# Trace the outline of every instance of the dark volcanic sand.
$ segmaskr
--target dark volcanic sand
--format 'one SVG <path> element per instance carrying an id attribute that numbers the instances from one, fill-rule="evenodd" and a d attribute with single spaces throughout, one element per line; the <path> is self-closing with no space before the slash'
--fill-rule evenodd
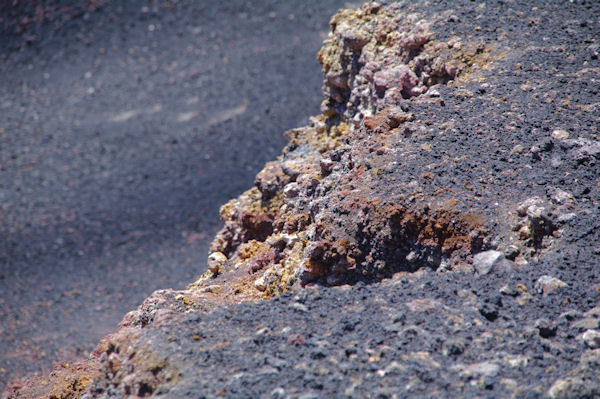
<path id="1" fill-rule="evenodd" d="M 540 2 L 534 6 L 505 0 L 481 4 L 464 1 L 415 7 L 429 19 L 449 8 L 455 8 L 446 23 L 436 22 L 434 32 L 443 41 L 457 34 L 464 41 L 481 40 L 506 51 L 484 75 L 484 83 L 470 80 L 461 91 L 446 87 L 438 88 L 443 103 L 406 103 L 426 129 L 396 144 L 401 167 L 389 168 L 400 183 L 419 179 L 424 170 L 431 170 L 433 183 L 420 183 L 426 195 L 435 195 L 434 187 L 469 180 L 470 184 L 452 188 L 460 195 L 499 199 L 497 203 L 483 204 L 484 216 L 502 226 L 502 215 L 514 214 L 517 203 L 529 196 L 552 197 L 558 188 L 571 194 L 575 216 L 563 220 L 550 246 L 514 273 L 493 272 L 477 278 L 470 272 L 421 272 L 376 283 L 332 288 L 318 287 L 260 302 L 226 306 L 211 312 L 161 312 L 151 324 L 137 330 L 141 337 L 114 357 L 124 364 L 111 370 L 108 348 L 102 360 L 103 373 L 92 385 L 91 397 L 124 397 L 133 385 L 139 394 L 168 398 L 229 397 L 307 398 L 334 397 L 505 397 L 542 398 L 558 378 L 575 377 L 552 397 L 600 398 L 600 350 L 576 337 L 586 330 L 600 330 L 600 308 L 589 310 L 600 304 L 600 173 L 598 36 L 600 8 L 598 2 Z M 61 191 L 60 199 L 77 216 L 43 227 L 41 210 L 34 226 L 20 226 L 31 238 L 15 240 L 21 249 L 8 251 L 12 259 L 26 259 L 23 252 L 31 251 L 29 265 L 47 261 L 56 250 L 41 251 L 42 237 L 63 238 L 63 246 L 96 254 L 85 265 L 102 264 L 124 278 L 123 266 L 155 264 L 156 272 L 144 271 L 143 277 L 132 268 L 131 277 L 141 288 L 167 286 L 154 278 L 170 266 L 174 275 L 182 273 L 171 261 L 192 256 L 189 273 L 177 281 L 186 282 L 200 271 L 206 243 L 217 225 L 203 221 L 214 217 L 220 197 L 211 202 L 199 192 L 210 183 L 225 186 L 223 197 L 241 192 L 264 160 L 275 156 L 279 142 L 269 151 L 259 142 L 251 153 L 268 153 L 238 185 L 225 181 L 227 165 L 196 178 L 200 181 L 173 180 L 173 164 L 158 169 L 154 183 L 143 183 L 143 169 L 153 170 L 155 158 L 170 160 L 165 147 L 176 136 L 177 160 L 187 158 L 179 153 L 201 147 L 202 154 L 189 154 L 189 167 L 196 170 L 231 158 L 234 151 L 274 126 L 273 122 L 242 117 L 229 120 L 198 144 L 198 128 L 215 115 L 209 105 L 219 101 L 223 85 L 235 90 L 240 69 L 230 68 L 236 50 L 227 64 L 218 66 L 223 75 L 210 95 L 197 89 L 198 104 L 206 104 L 206 117 L 191 120 L 188 135 L 183 137 L 172 127 L 156 139 L 156 157 L 137 159 L 148 153 L 145 147 L 135 153 L 131 166 L 97 172 L 99 183 L 71 168 L 76 184 L 105 188 L 93 204 L 73 198 Z M 149 110 L 157 102 L 140 98 L 145 107 L 109 103 L 111 112 L 106 115 L 92 108 L 104 91 L 98 90 L 91 98 L 62 111 L 68 116 L 73 108 L 91 105 L 92 109 L 73 113 L 82 123 L 69 134 L 78 137 L 87 133 L 84 117 L 109 119 L 128 110 L 147 110 L 123 122 L 112 122 L 101 137 L 107 136 L 122 123 L 146 122 L 146 132 L 187 111 L 187 93 L 153 113 Z M 296 114 L 290 99 L 302 88 L 291 85 L 287 96 L 268 97 L 264 107 L 278 106 L 279 115 Z M 66 241 L 70 236 L 61 232 L 72 226 L 101 236 L 100 248 L 85 249 L 89 241 Z M 567 286 L 543 296 L 535 284 L 542 274 L 560 278 Z M 235 110 L 249 97 L 247 116 L 266 111 L 261 107 L 251 114 L 253 97 L 239 95 L 216 111 Z M 102 158 L 109 169 L 118 150 L 127 155 L 132 144 L 117 147 L 112 138 Z M 64 148 L 64 140 L 51 139 L 48 152 L 63 160 L 75 146 Z M 165 290 L 154 297 L 166 300 L 163 310 L 181 305 L 176 294 Z M 24 263 L 13 260 L 3 283 L 15 290 L 16 270 Z M 32 155 L 18 153 L 19 174 L 25 180 Z M 292 41 L 274 29 L 274 48 L 287 49 Z M 181 230 L 207 233 L 188 246 Z M 27 275 L 24 288 L 30 293 L 45 286 Z M 457 157 L 456 165 L 446 168 L 435 164 L 441 157 Z M 39 172 L 55 186 L 52 162 Z M 282 75 L 269 84 L 284 84 L 303 75 Z M 169 201 L 165 191 L 182 200 L 158 209 L 154 205 Z M 240 144 L 232 143 L 234 136 L 226 136 L 239 122 Z M 309 92 L 306 103 L 316 107 L 321 97 Z M 62 264 L 83 265 L 82 259 L 69 259 L 66 252 Z M 122 266 L 111 263 L 107 254 L 121 255 Z M 76 284 L 70 281 L 55 291 L 73 290 Z M 153 142 L 140 132 L 139 146 Z M 93 171 L 105 164 L 97 161 L 85 166 Z M 176 67 L 164 79 L 180 78 Z M 29 115 L 18 123 L 35 126 Z M 284 31 L 291 25 L 288 20 L 275 28 Z M 107 187 L 120 194 L 116 198 L 106 195 Z M 86 150 L 80 162 L 94 161 Z M 22 220 L 29 207 L 12 205 L 21 210 Z M 202 155 L 219 150 L 207 162 Z M 14 303 L 16 296 L 10 293 L 5 300 Z M 382 195 L 396 185 L 381 187 Z M 82 314 L 79 321 L 98 317 Z M 164 247 L 157 255 L 148 249 Z M 196 20 L 185 9 L 181 15 Z M 148 377 L 157 389 L 142 381 Z M 89 294 L 83 285 L 80 298 Z M 140 197 L 129 198 L 128 189 Z M 20 225 L 14 220 L 5 229 Z M 39 273 L 39 281 L 51 274 Z M 124 223 L 133 219 L 134 229 Z M 36 190 L 29 195 L 43 198 Z M 84 93 L 91 84 L 78 88 Z M 135 198 L 149 206 L 140 207 Z"/>
<path id="2" fill-rule="evenodd" d="M 600 76 L 597 41 L 599 36 L 599 3 L 540 2 L 535 5 L 493 1 L 485 6 L 471 2 L 428 4 L 407 1 L 429 21 L 450 7 L 447 21 L 438 20 L 433 30 L 440 41 L 458 35 L 465 44 L 481 41 L 503 54 L 477 79 L 438 89 L 442 101 L 422 101 L 417 97 L 404 103 L 421 128 L 403 137 L 388 131 L 349 135 L 349 147 L 339 146 L 341 176 L 364 173 L 354 181 L 359 189 L 387 200 L 411 183 L 420 187 L 425 199 L 434 202 L 450 191 L 462 203 L 471 201 L 500 242 L 509 239 L 510 231 L 503 230 L 521 202 L 534 195 L 559 204 L 557 192 L 570 193 L 574 214 L 559 220 L 562 211 L 548 216 L 553 226 L 538 246 L 538 254 L 509 272 L 495 269 L 478 277 L 471 271 L 449 272 L 427 270 L 370 284 L 328 288 L 320 286 L 253 304 L 230 305 L 210 313 L 187 308 L 176 292 L 156 293 L 140 316 L 139 340 L 124 327 L 113 349 L 107 348 L 101 357 L 103 372 L 92 385 L 90 397 L 103 398 L 126 397 L 129 391 L 161 398 L 226 397 L 230 398 L 437 397 L 600 398 L 600 343 L 582 339 L 581 332 L 600 329 L 600 168 L 598 81 Z M 313 194 L 306 194 L 310 205 L 320 204 L 330 211 L 330 229 L 352 230 L 351 224 L 369 223 L 360 209 L 353 214 L 331 199 L 338 188 L 323 176 Z M 566 286 L 544 294 L 536 281 L 544 275 L 561 279 Z M 357 164 L 369 162 L 372 169 L 385 171 L 369 180 L 366 168 L 346 166 L 351 152 Z M 375 150 L 379 136 L 395 138 L 379 155 Z M 285 157 L 307 152 L 299 143 Z M 483 250 L 497 248 L 492 239 L 483 243 Z M 164 299 L 160 311 L 153 313 L 152 304 Z"/>
<path id="3" fill-rule="evenodd" d="M 90 2 L 64 1 L 46 2 L 48 12 L 73 3 L 76 7 L 51 14 L 41 26 L 31 21 L 22 34 L 15 34 L 15 20 L 34 13 L 26 1 L 18 11 L 5 4 L 0 12 L 0 116 L 0 391 L 10 377 L 48 371 L 53 362 L 87 355 L 102 336 L 115 329 L 118 321 L 156 288 L 182 288 L 205 269 L 207 246 L 218 226 L 218 207 L 251 185 L 254 176 L 266 161 L 276 157 L 284 143 L 282 131 L 307 123 L 307 117 L 319 111 L 321 78 L 315 55 L 328 28 L 328 20 L 344 1 L 312 1 L 301 5 L 278 1 L 244 2 L 184 2 L 170 8 L 147 1 L 109 2 L 94 12 L 80 13 Z"/>

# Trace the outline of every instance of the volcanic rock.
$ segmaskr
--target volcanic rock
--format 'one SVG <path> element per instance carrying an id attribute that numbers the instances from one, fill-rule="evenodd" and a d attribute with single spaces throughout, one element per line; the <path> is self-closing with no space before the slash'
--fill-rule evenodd
<path id="1" fill-rule="evenodd" d="M 600 301 L 597 248 L 600 237 L 600 187 L 598 181 L 597 83 L 600 67 L 582 48 L 598 40 L 597 3 L 536 2 L 532 3 L 412 2 L 369 3 L 357 9 L 343 9 L 331 19 L 331 31 L 318 55 L 324 77 L 322 113 L 311 119 L 310 125 L 285 132 L 289 142 L 278 159 L 268 163 L 255 179 L 255 185 L 220 209 L 224 225 L 211 244 L 208 271 L 184 291 L 160 290 L 124 318 L 117 332 L 103 339 L 89 361 L 97 375 L 87 390 L 88 398 L 131 397 L 294 397 L 371 396 L 375 391 L 386 397 L 492 396 L 497 397 L 598 397 L 600 382 L 593 358 L 575 338 L 599 320 L 592 308 Z M 597 343 L 595 332 L 585 332 L 581 338 L 591 349 Z M 17 398 L 28 387 L 10 388 L 6 397 Z M 551 25 L 558 17 L 565 29 Z"/>
<path id="2" fill-rule="evenodd" d="M 473 257 L 473 265 L 479 275 L 487 274 L 495 270 L 502 271 L 511 271 L 512 269 L 508 260 L 504 256 L 501 252 L 493 250 L 488 251 L 480 252 Z"/>
<path id="3" fill-rule="evenodd" d="M 539 278 L 536 282 L 534 287 L 538 293 L 544 294 L 544 295 L 555 291 L 559 289 L 567 286 L 567 284 L 562 281 L 551 276 L 544 275 Z"/>

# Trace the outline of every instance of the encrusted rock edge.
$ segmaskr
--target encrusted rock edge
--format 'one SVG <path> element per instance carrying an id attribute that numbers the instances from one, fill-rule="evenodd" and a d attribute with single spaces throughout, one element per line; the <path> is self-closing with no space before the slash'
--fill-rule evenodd
<path id="1" fill-rule="evenodd" d="M 403 187 L 382 196 L 380 185 L 386 183 L 397 164 L 392 142 L 397 143 L 422 129 L 422 120 L 407 110 L 408 104 L 419 102 L 443 103 L 436 88 L 459 79 L 470 79 L 502 55 L 483 43 L 464 43 L 457 37 L 438 42 L 430 28 L 432 23 L 395 5 L 386 6 L 370 3 L 357 10 L 342 10 L 331 19 L 331 34 L 318 54 L 324 76 L 322 114 L 312 118 L 311 125 L 286 132 L 289 143 L 277 161 L 269 162 L 256 178 L 254 187 L 220 209 L 225 225 L 210 246 L 209 273 L 198 287 L 207 284 L 222 286 L 224 282 L 241 281 L 229 295 L 269 297 L 306 283 L 338 284 L 377 280 L 402 271 L 414 271 L 424 266 L 436 269 L 441 265 L 446 269 L 467 267 L 469 255 L 481 250 L 488 229 L 482 216 L 457 209 L 453 202 L 436 204 Z M 387 166 L 373 167 L 374 162 Z"/>

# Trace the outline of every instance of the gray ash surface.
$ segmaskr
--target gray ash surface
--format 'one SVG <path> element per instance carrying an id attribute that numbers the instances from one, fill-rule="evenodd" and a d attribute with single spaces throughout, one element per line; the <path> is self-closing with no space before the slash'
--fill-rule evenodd
<path id="1" fill-rule="evenodd" d="M 515 390 L 518 397 L 539 397 L 558 378 L 570 371 L 579 360 L 581 349 L 572 339 L 581 332 L 574 324 L 585 317 L 576 309 L 587 309 L 599 294 L 583 284 L 546 297 L 534 294 L 526 306 L 517 305 L 519 294 L 499 292 L 505 284 L 517 292 L 517 283 L 531 288 L 535 283 L 530 276 L 498 276 L 473 280 L 472 275 L 428 273 L 418 277 L 405 277 L 371 285 L 360 284 L 338 288 L 313 288 L 296 294 L 288 293 L 269 301 L 229 307 L 207 314 L 182 315 L 160 327 L 143 331 L 136 351 L 150 350 L 154 359 L 169 359 L 157 372 L 176 375 L 172 388 L 154 391 L 153 397 L 249 397 L 509 397 Z M 99 397 L 122 397 L 118 390 L 111 391 L 111 383 L 95 384 Z M 539 318 L 545 318 L 556 330 L 549 339 L 540 336 Z M 594 362 L 588 366 L 586 384 L 598 394 Z M 490 321 L 481 313 L 484 306 L 497 312 L 496 320 Z M 551 272 L 542 265 L 537 265 L 539 272 Z"/>
<path id="2" fill-rule="evenodd" d="M 474 209 L 485 218 L 491 236 L 479 250 L 501 249 L 502 242 L 511 240 L 506 228 L 522 202 L 534 196 L 558 203 L 557 194 L 563 192 L 577 204 L 573 215 L 547 214 L 547 228 L 533 225 L 532 239 L 519 250 L 528 259 L 513 270 L 494 269 L 481 273 L 421 269 L 417 274 L 402 274 L 375 284 L 359 283 L 336 288 L 315 287 L 254 304 L 230 305 L 212 312 L 168 313 L 142 330 L 121 371 L 105 372 L 91 387 L 91 397 L 107 398 L 142 392 L 157 397 L 315 397 L 565 397 L 600 398 L 600 352 L 590 338 L 600 329 L 600 246 L 600 202 L 598 132 L 598 5 L 589 3 L 551 3 L 519 5 L 513 2 L 477 3 L 413 5 L 411 9 L 431 20 L 451 7 L 448 18 L 435 23 L 436 40 L 447 40 L 457 34 L 465 43 L 476 41 L 494 46 L 501 55 L 477 78 L 450 87 L 439 86 L 434 100 L 410 99 L 401 104 L 422 125 L 397 143 L 392 156 L 371 153 L 367 169 L 390 169 L 370 184 L 363 178 L 372 193 L 391 199 L 398 189 L 415 180 L 423 198 L 435 199 L 442 187 L 462 202 L 463 212 Z M 366 152 L 378 135 L 361 130 L 347 151 Z M 353 219 L 332 210 L 331 222 L 348 231 Z M 544 285 L 545 275 L 561 280 L 564 285 Z M 156 298 L 167 298 L 175 294 L 161 293 Z M 153 359 L 153 378 L 147 372 Z M 561 29 L 548 21 L 561 21 Z M 389 167 L 394 155 L 398 165 Z M 110 371 L 110 356 L 104 365 Z"/>
<path id="3" fill-rule="evenodd" d="M 435 40 L 449 40 L 456 35 L 465 43 L 479 42 L 494 47 L 498 56 L 478 78 L 435 87 L 436 95 L 420 96 L 401 102 L 406 112 L 414 113 L 413 127 L 390 153 L 372 151 L 367 170 L 389 168 L 378 180 L 359 180 L 374 193 L 392 198 L 401 186 L 420 193 L 420 198 L 458 199 L 458 209 L 465 213 L 472 207 L 484 218 L 489 234 L 479 251 L 499 251 L 509 259 L 521 259 L 509 268 L 469 268 L 445 271 L 440 264 L 368 284 L 363 281 L 337 288 L 318 284 L 257 303 L 225 304 L 207 311 L 186 302 L 189 298 L 170 290 L 154 293 L 139 312 L 139 327 L 124 323 L 118 332 L 101 343 L 101 374 L 92 384 L 87 397 L 116 398 L 132 395 L 168 398 L 229 397 L 301 398 L 340 397 L 437 397 L 600 398 L 600 186 L 599 85 L 600 3 L 583 1 L 522 3 L 507 1 L 480 3 L 461 1 L 426 4 L 409 2 L 406 9 L 434 22 Z M 357 132 L 356 153 L 365 153 L 378 137 L 361 127 Z M 265 133 L 262 120 L 243 137 L 253 140 L 255 132 Z M 339 227 L 352 222 L 339 213 Z M 288 102 L 278 102 L 281 111 L 290 111 Z M 199 197 L 190 198 L 189 207 L 198 205 Z M 404 264 L 388 266 L 403 271 Z M 221 168 L 211 177 L 224 176 Z M 517 253 L 510 252 L 514 241 Z M 393 155 L 398 163 L 390 166 Z M 227 154 L 232 147 L 222 147 Z"/>
<path id="4" fill-rule="evenodd" d="M 301 7 L 279 2 L 181 2 L 166 8 L 168 2 L 126 1 L 99 2 L 96 9 L 87 1 L 43 2 L 44 18 L 35 19 L 38 2 L 10 1 L 0 8 L 0 200 L 0 391 L 10 378 L 49 371 L 55 362 L 87 356 L 102 336 L 115 329 L 121 317 L 157 288 L 182 288 L 205 270 L 207 246 L 218 225 L 218 207 L 251 184 L 254 176 L 266 161 L 275 157 L 285 142 L 280 132 L 305 123 L 308 116 L 319 111 L 321 77 L 315 55 L 327 30 L 328 19 L 344 2 L 308 2 Z"/>

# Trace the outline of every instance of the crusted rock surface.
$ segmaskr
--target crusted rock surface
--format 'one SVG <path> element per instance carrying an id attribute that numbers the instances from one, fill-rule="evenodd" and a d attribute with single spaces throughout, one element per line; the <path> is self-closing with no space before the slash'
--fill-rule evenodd
<path id="1" fill-rule="evenodd" d="M 598 48 L 600 7 L 594 2 L 546 2 L 519 4 L 510 1 L 489 4 L 466 2 L 367 4 L 355 10 L 342 10 L 331 19 L 331 32 L 318 55 L 324 76 L 322 112 L 308 126 L 285 132 L 289 142 L 279 159 L 268 163 L 255 179 L 255 186 L 220 208 L 224 226 L 211 244 L 207 272 L 184 291 L 158 290 L 139 308 L 126 316 L 116 333 L 104 339 L 92 356 L 98 375 L 88 389 L 87 398 L 136 397 L 451 397 L 600 397 L 598 333 L 600 329 L 600 154 L 598 86 L 600 79 Z M 7 396 L 22 397 L 16 387 Z"/>

